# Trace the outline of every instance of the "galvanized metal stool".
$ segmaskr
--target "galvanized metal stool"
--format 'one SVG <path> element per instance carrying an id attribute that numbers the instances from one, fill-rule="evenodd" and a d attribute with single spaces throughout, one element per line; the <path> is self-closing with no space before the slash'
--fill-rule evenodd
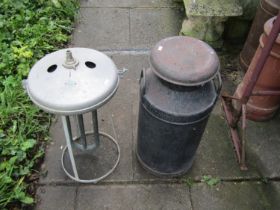
<path id="1" fill-rule="evenodd" d="M 111 174 L 119 163 L 120 157 L 120 149 L 116 140 L 111 136 L 105 133 L 99 132 L 97 113 L 97 109 L 110 100 L 117 90 L 119 82 L 118 70 L 112 60 L 104 54 L 95 50 L 84 48 L 70 48 L 57 51 L 47 55 L 36 63 L 32 68 L 25 83 L 26 89 L 31 100 L 38 106 L 45 111 L 51 113 L 61 115 L 66 141 L 66 146 L 63 151 L 61 161 L 63 169 L 67 176 L 76 181 L 84 183 L 96 183 Z M 74 150 L 78 150 L 81 156 L 88 156 L 100 150 L 100 137 L 101 137 L 112 143 L 109 149 L 116 150 L 114 162 L 106 172 L 102 168 L 102 174 L 97 177 L 92 178 L 81 178 L 86 171 L 80 171 L 78 170 Z M 93 130 L 86 132 L 84 123 L 83 114 L 92 112 L 92 122 Z M 71 116 L 78 128 L 77 137 L 73 137 L 71 122 Z M 67 169 L 65 161 L 68 153 L 71 167 Z M 102 157 L 93 157 L 96 159 L 91 161 L 102 161 Z M 84 167 L 84 170 L 89 169 Z"/>

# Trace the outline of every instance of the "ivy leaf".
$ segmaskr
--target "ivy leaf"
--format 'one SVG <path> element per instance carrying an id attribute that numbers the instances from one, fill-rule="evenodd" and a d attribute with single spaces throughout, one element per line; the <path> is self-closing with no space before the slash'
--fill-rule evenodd
<path id="1" fill-rule="evenodd" d="M 33 147 L 36 143 L 37 142 L 33 139 L 29 139 L 27 140 L 21 144 L 21 147 L 22 151 L 25 151 Z"/>
<path id="2" fill-rule="evenodd" d="M 1 178 L 1 183 L 9 184 L 13 182 L 11 181 L 13 181 L 11 177 L 7 176 L 3 176 L 5 177 Z"/>
<path id="3" fill-rule="evenodd" d="M 219 184 L 221 180 L 218 178 L 213 178 L 213 177 L 209 175 L 210 176 L 204 175 L 206 176 L 203 176 L 201 181 L 205 183 L 209 186 L 214 186 L 218 184 L 218 182 Z"/>
<path id="4" fill-rule="evenodd" d="M 211 179 L 206 183 L 210 186 L 214 186 L 217 185 L 220 181 L 221 180 L 217 178 L 213 178 Z"/>
<path id="5" fill-rule="evenodd" d="M 22 175 L 27 175 L 31 172 L 30 171 L 29 167 L 22 167 L 24 168 L 20 168 L 20 170 L 19 175 L 24 176 Z"/>
<path id="6" fill-rule="evenodd" d="M 52 4 L 53 3 L 55 7 L 60 8 L 61 6 L 60 2 L 57 0 L 52 0 Z"/>
<path id="7" fill-rule="evenodd" d="M 28 196 L 24 196 L 20 201 L 26 204 L 31 204 L 35 201 L 34 200 L 33 198 Z"/>

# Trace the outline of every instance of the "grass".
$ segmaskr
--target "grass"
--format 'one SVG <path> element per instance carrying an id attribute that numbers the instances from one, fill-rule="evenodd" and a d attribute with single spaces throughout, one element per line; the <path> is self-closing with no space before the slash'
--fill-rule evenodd
<path id="1" fill-rule="evenodd" d="M 41 111 L 31 103 L 23 89 L 21 83 L 22 79 L 26 78 L 31 67 L 35 62 L 46 54 L 63 47 L 68 40 L 73 27 L 74 18 L 78 8 L 78 0 L 16 0 L 12 1 L 8 0 L 2 0 L 0 3 L 0 108 L 0 209 L 11 209 L 16 206 L 18 208 L 25 209 L 34 203 L 34 199 L 30 188 L 35 171 L 36 166 L 44 153 L 43 143 L 48 137 L 48 131 L 50 123 L 50 116 Z"/>

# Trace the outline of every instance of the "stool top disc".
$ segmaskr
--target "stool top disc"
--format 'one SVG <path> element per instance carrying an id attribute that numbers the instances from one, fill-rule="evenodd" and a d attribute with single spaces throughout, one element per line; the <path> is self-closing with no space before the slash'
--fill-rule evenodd
<path id="1" fill-rule="evenodd" d="M 50 113 L 66 115 L 81 114 L 97 108 L 101 106 L 109 100 L 113 96 L 117 89 L 119 80 L 117 69 L 113 61 L 109 57 L 102 53 L 92 49 L 82 48 L 70 48 L 68 49 L 64 49 L 48 54 L 36 63 L 32 68 L 28 76 L 26 87 L 29 96 L 33 102 L 45 111 Z"/>

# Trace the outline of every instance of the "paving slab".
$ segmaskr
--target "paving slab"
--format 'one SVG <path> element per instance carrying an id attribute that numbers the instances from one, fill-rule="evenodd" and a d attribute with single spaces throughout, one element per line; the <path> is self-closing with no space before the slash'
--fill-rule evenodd
<path id="1" fill-rule="evenodd" d="M 272 208 L 270 209 L 280 209 L 280 182 L 278 181 L 269 181 L 268 183 L 267 181 L 265 185 L 263 185 L 263 190 L 265 194 L 266 194 L 268 198 Z"/>
<path id="2" fill-rule="evenodd" d="M 227 128 L 226 122 L 223 115 L 218 115 L 212 114 L 208 122 L 208 124 L 204 133 L 195 158 L 194 164 L 187 176 L 189 176 L 197 179 L 201 179 L 205 175 L 217 176 L 223 179 L 233 179 L 256 178 L 261 177 L 259 170 L 259 166 L 252 162 L 248 162 L 249 171 L 241 171 L 237 162 L 234 151 L 232 142 L 231 141 L 228 126 Z M 215 105 L 220 107 L 220 104 Z"/>
<path id="3" fill-rule="evenodd" d="M 194 210 L 202 210 L 213 209 L 217 210 L 232 209 L 245 210 L 252 209 L 256 210 L 273 209 L 279 209 L 279 203 L 277 204 L 271 203 L 270 197 L 270 193 L 266 193 L 263 189 L 267 186 L 265 184 L 258 182 L 243 182 L 239 183 L 222 183 L 215 186 L 209 186 L 205 183 L 195 184 L 191 187 L 191 197 Z"/>
<path id="4" fill-rule="evenodd" d="M 113 8 L 80 8 L 80 16 L 72 37 L 71 45 L 75 45 L 77 47 L 86 47 L 96 49 L 111 49 L 128 48 L 129 44 L 129 27 L 129 9 Z"/>
<path id="5" fill-rule="evenodd" d="M 65 138 L 63 130 L 61 121 L 59 117 L 56 117 L 52 123 L 52 125 L 50 131 L 50 137 L 51 141 L 47 148 L 45 152 L 45 157 L 44 162 L 41 167 L 41 174 L 42 174 L 39 181 L 40 183 L 61 182 L 71 182 L 64 172 L 61 166 L 61 159 L 62 151 L 66 144 Z"/>
<path id="6" fill-rule="evenodd" d="M 35 207 L 35 210 L 56 210 L 54 209 L 61 210 L 75 210 L 76 187 L 64 186 L 42 186 L 37 189 L 37 196 L 36 194 L 37 203 Z"/>
<path id="7" fill-rule="evenodd" d="M 158 8 L 156 7 L 178 7 L 179 5 L 179 1 L 177 0 L 129 0 L 131 1 L 123 0 L 114 1 L 110 0 L 82 0 L 81 3 L 81 7 L 133 7 L 139 7 L 143 8 L 152 7 Z M 182 1 L 181 4 L 181 5 L 183 9 Z"/>
<path id="8" fill-rule="evenodd" d="M 191 209 L 191 205 L 189 191 L 188 187 L 184 185 L 127 185 L 123 186 L 121 185 L 99 186 L 85 186 L 79 187 L 78 191 L 77 200 L 77 210 L 103 209 L 110 210 L 153 210 L 157 209 L 166 210 L 187 210 Z"/>
<path id="9" fill-rule="evenodd" d="M 139 8 L 130 10 L 130 36 L 131 48 L 135 49 L 136 48 L 147 48 L 149 49 L 155 45 L 159 41 L 164 38 L 171 36 L 177 36 L 179 33 L 184 15 L 184 12 L 179 9 L 172 9 L 168 8 L 156 9 L 153 8 L 149 9 L 144 9 Z"/>
<path id="10" fill-rule="evenodd" d="M 280 138 L 279 134 L 280 126 L 280 113 L 271 120 L 266 122 L 258 122 L 248 121 L 247 138 L 247 150 L 249 154 L 248 162 L 255 162 L 258 166 L 260 172 L 263 177 L 280 178 L 280 157 L 279 153 L 280 149 Z"/>
<path id="11" fill-rule="evenodd" d="M 169 36 L 174 36 L 179 34 L 181 23 L 184 14 L 179 8 L 153 8 L 145 9 L 137 8 L 133 9 L 115 8 L 80 8 L 80 19 L 72 36 L 71 46 L 80 47 L 87 47 L 100 50 L 133 49 L 149 49 L 162 39 Z"/>

